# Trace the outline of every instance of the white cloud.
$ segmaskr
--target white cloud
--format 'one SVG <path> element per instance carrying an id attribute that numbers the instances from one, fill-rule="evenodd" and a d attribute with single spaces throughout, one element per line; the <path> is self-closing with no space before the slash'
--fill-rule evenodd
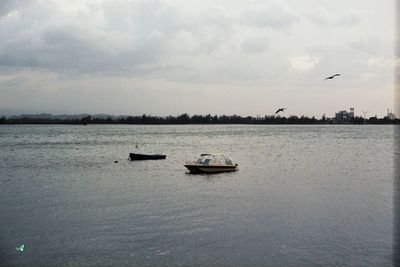
<path id="1" fill-rule="evenodd" d="M 378 68 L 392 68 L 400 66 L 400 58 L 395 58 L 377 57 L 373 57 L 368 59 L 367 64 L 369 67 Z"/>
<path id="2" fill-rule="evenodd" d="M 295 70 L 302 71 L 308 71 L 312 69 L 318 64 L 319 64 L 320 58 L 315 56 L 302 56 L 298 57 L 293 57 L 289 59 L 290 67 Z"/>
<path id="3" fill-rule="evenodd" d="M 256 54 L 264 52 L 266 50 L 270 43 L 270 41 L 268 38 L 264 37 L 249 37 L 251 38 L 247 38 L 241 43 L 242 50 L 248 53 L 252 53 Z"/>
<path id="4" fill-rule="evenodd" d="M 309 10 L 305 12 L 305 16 L 313 23 L 320 26 L 325 26 L 331 24 L 333 19 L 327 9 L 319 7 L 320 8 L 315 8 L 311 10 Z"/>
<path id="5" fill-rule="evenodd" d="M 262 28 L 265 27 L 273 29 L 278 30 L 290 27 L 299 20 L 296 14 L 289 6 L 286 2 L 277 0 L 275 1 L 271 1 L 266 4 L 252 7 L 244 12 L 241 19 L 242 23 L 249 26 L 253 26 Z"/>
<path id="6" fill-rule="evenodd" d="M 336 19 L 335 24 L 336 26 L 349 27 L 356 26 L 360 24 L 361 20 L 360 16 L 358 13 L 354 12 L 352 13 L 347 13 L 340 16 Z"/>
<path id="7" fill-rule="evenodd" d="M 323 7 L 317 7 L 304 12 L 304 15 L 309 21 L 318 26 L 325 27 L 329 26 L 344 27 L 351 27 L 359 25 L 361 22 L 361 16 L 362 16 L 361 12 L 355 11 L 337 12 L 333 12 Z"/>

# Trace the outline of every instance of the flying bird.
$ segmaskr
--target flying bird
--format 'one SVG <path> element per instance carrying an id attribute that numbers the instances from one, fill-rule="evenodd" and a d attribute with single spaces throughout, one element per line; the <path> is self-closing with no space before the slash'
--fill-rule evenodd
<path id="1" fill-rule="evenodd" d="M 336 76 L 340 76 L 342 74 L 336 73 L 338 74 L 335 74 L 324 79 L 327 80 L 328 79 L 332 79 L 336 77 Z"/>
<path id="2" fill-rule="evenodd" d="M 280 112 L 285 112 L 283 111 L 287 108 L 280 108 L 274 113 L 276 114 Z"/>

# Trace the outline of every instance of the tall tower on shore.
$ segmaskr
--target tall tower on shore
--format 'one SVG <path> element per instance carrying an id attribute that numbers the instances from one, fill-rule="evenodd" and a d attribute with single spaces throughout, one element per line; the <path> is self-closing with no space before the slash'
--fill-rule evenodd
<path id="1" fill-rule="evenodd" d="M 350 117 L 349 115 L 350 118 L 354 118 L 354 108 L 351 107 L 350 110 Z"/>

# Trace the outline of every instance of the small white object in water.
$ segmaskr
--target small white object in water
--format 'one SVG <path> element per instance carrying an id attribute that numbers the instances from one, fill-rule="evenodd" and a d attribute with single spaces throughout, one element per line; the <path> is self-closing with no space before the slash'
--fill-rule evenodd
<path id="1" fill-rule="evenodd" d="M 20 245 L 22 246 L 16 247 L 17 252 L 18 251 L 23 252 L 24 248 L 24 244 Z"/>
<path id="2" fill-rule="evenodd" d="M 80 147 L 76 147 L 76 150 L 80 149 L 78 148 Z"/>

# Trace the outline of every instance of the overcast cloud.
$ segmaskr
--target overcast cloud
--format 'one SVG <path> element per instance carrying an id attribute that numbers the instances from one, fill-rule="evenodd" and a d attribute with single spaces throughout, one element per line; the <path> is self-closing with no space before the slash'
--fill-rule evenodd
<path id="1" fill-rule="evenodd" d="M 361 6 L 356 0 L 319 1 L 315 0 L 214 1 L 187 0 L 108 1 L 60 0 L 2 0 L 0 4 L 0 113 L 42 112 L 69 113 L 155 114 L 160 115 L 187 113 L 260 115 L 271 114 L 278 107 L 287 106 L 287 114 L 322 116 L 323 112 L 332 117 L 335 111 L 355 107 L 359 116 L 362 110 L 370 110 L 369 115 L 383 116 L 388 108 L 393 108 L 393 68 L 400 64 L 394 55 L 395 29 L 395 1 L 365 0 Z M 323 78 L 334 73 L 342 73 L 342 77 L 324 82 Z"/>

